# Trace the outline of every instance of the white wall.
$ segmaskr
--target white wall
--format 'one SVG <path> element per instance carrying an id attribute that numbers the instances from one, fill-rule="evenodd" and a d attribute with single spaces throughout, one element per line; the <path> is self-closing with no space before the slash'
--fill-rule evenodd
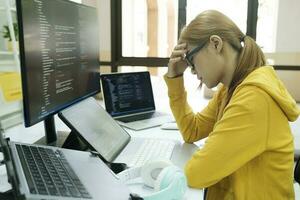
<path id="1" fill-rule="evenodd" d="M 300 26 L 298 20 L 299 22 L 300 16 L 300 0 L 279 0 L 278 15 L 277 33 L 276 44 L 276 48 L 275 52 L 300 52 L 300 44 L 299 40 L 300 32 Z"/>

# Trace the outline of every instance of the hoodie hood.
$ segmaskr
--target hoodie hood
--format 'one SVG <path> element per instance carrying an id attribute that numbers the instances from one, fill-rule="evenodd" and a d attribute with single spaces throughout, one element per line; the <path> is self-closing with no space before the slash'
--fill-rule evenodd
<path id="1" fill-rule="evenodd" d="M 244 80 L 237 88 L 247 85 L 251 85 L 256 86 L 260 88 L 270 95 L 274 100 L 280 107 L 287 117 L 289 121 L 295 121 L 298 117 L 300 113 L 300 110 L 295 101 L 289 93 L 284 85 L 278 77 L 273 67 L 269 66 L 265 66 L 257 69 L 249 74 Z"/>

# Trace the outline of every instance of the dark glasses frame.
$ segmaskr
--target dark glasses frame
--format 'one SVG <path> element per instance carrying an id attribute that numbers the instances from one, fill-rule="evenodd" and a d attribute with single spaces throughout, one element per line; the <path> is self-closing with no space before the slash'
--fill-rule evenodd
<path id="1" fill-rule="evenodd" d="M 186 53 L 185 58 L 186 61 L 189 67 L 191 67 L 192 72 L 193 71 L 195 70 L 195 66 L 192 60 L 193 56 L 205 46 L 207 42 L 203 42 L 203 43 L 196 47 L 190 51 Z"/>

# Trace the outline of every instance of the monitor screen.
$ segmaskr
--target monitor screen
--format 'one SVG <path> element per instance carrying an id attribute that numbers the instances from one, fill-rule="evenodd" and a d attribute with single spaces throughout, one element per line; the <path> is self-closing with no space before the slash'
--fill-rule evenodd
<path id="1" fill-rule="evenodd" d="M 25 126 L 30 126 L 45 119 L 46 117 L 54 114 L 80 100 L 100 92 L 99 75 L 99 65 L 98 28 L 97 13 L 95 8 L 90 7 L 65 0 L 18 0 L 17 5 L 18 19 L 20 35 L 20 52 L 24 106 Z"/>
<path id="2" fill-rule="evenodd" d="M 103 96 L 104 98 L 106 111 L 112 116 L 120 116 L 128 114 L 153 110 L 155 109 L 155 105 L 153 95 L 150 76 L 149 72 L 144 72 L 119 73 L 103 74 L 101 76 L 101 83 Z"/>

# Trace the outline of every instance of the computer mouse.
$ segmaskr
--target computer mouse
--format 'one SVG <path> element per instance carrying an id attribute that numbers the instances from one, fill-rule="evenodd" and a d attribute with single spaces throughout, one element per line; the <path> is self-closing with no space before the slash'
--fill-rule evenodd
<path id="1" fill-rule="evenodd" d="M 162 124 L 160 127 L 161 129 L 166 130 L 178 130 L 178 127 L 176 123 L 174 122 L 170 122 L 168 123 Z"/>

